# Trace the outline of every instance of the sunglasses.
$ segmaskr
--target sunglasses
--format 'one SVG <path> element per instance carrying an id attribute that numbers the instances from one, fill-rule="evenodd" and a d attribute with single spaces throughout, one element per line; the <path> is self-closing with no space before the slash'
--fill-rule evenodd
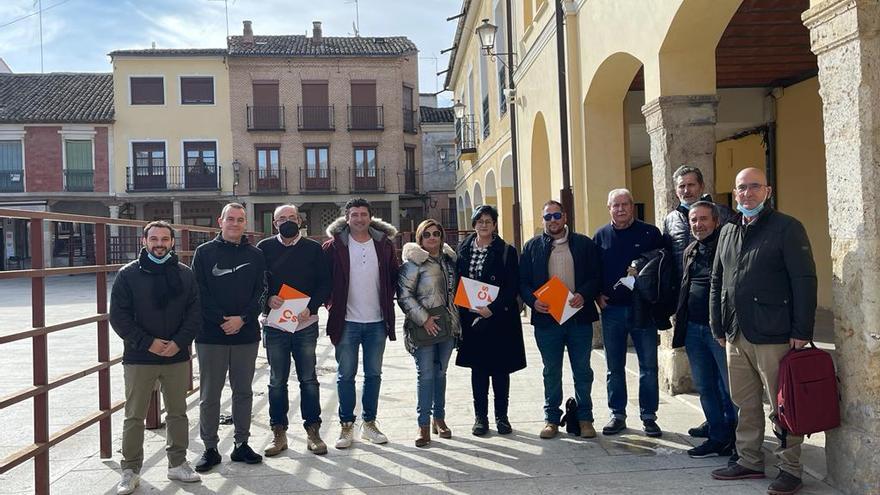
<path id="1" fill-rule="evenodd" d="M 422 233 L 422 238 L 425 239 L 429 239 L 430 237 L 441 238 L 443 234 L 439 231 L 434 231 L 430 232 L 426 231 Z"/>
<path id="2" fill-rule="evenodd" d="M 544 221 L 559 220 L 562 218 L 563 214 L 560 212 L 554 212 L 552 213 L 544 214 L 543 217 Z"/>

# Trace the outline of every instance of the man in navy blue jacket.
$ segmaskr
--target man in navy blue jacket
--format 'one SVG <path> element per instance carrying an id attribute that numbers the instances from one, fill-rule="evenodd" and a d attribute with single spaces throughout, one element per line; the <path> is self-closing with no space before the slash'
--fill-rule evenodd
<path id="1" fill-rule="evenodd" d="M 602 313 L 602 330 L 606 354 L 608 402 L 612 415 L 610 422 L 603 429 L 603 434 L 610 435 L 619 433 L 625 429 L 627 397 L 625 369 L 627 348 L 627 336 L 631 336 L 637 354 L 639 366 L 639 397 L 640 415 L 645 433 L 651 437 L 658 437 L 663 434 L 656 422 L 656 414 L 659 402 L 657 326 L 637 327 L 634 319 L 632 290 L 620 281 L 628 275 L 630 264 L 643 253 L 663 247 L 662 235 L 656 227 L 636 219 L 634 215 L 634 202 L 631 192 L 626 189 L 616 189 L 609 192 L 608 201 L 611 222 L 599 228 L 594 237 L 600 252 L 603 276 L 601 293 L 597 300 Z"/>
<path id="2" fill-rule="evenodd" d="M 533 309 L 531 322 L 535 329 L 535 339 L 542 357 L 543 365 L 545 426 L 540 433 L 541 438 L 549 439 L 557 435 L 562 413 L 562 369 L 564 352 L 567 346 L 574 381 L 575 397 L 578 404 L 577 414 L 582 438 L 592 438 L 596 436 L 590 395 L 593 377 L 590 361 L 593 331 L 592 323 L 599 319 L 593 300 L 598 296 L 601 279 L 601 270 L 598 251 L 594 242 L 587 236 L 570 231 L 567 225 L 567 218 L 561 203 L 550 199 L 544 206 L 542 215 L 544 232 L 525 243 L 520 261 L 520 293 L 523 301 Z M 549 306 L 544 302 L 537 300 L 533 293 L 554 276 L 558 277 L 573 295 L 569 302 L 570 306 L 581 309 L 561 326 L 548 312 Z"/>

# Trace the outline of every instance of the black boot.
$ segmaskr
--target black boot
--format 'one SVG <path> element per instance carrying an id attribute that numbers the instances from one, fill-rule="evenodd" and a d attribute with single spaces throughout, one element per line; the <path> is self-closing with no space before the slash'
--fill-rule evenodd
<path id="1" fill-rule="evenodd" d="M 476 436 L 483 436 L 487 434 L 489 430 L 488 418 L 485 416 L 475 418 L 475 422 L 472 429 L 472 434 Z"/>

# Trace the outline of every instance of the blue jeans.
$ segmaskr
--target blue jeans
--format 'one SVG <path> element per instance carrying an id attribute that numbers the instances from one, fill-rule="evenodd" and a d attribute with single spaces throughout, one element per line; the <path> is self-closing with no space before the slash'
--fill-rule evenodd
<path id="1" fill-rule="evenodd" d="M 564 353 L 566 346 L 574 382 L 575 398 L 578 404 L 577 416 L 579 420 L 593 422 L 591 391 L 594 376 L 590 364 L 593 331 L 592 324 L 577 324 L 573 318 L 561 325 L 535 326 L 535 339 L 543 360 L 544 412 L 545 422 L 559 424 L 563 413 L 560 408 L 563 398 L 562 375 Z"/>
<path id="2" fill-rule="evenodd" d="M 418 405 L 417 403 L 418 423 L 420 427 L 428 426 L 432 415 L 436 419 L 441 420 L 445 419 L 445 406 L 446 374 L 450 358 L 455 345 L 455 339 L 450 339 L 446 341 L 427 346 L 418 347 L 415 351 L 414 355 L 418 378 L 417 387 Z"/>
<path id="3" fill-rule="evenodd" d="M 321 410 L 320 406 L 319 385 L 316 374 L 316 345 L 318 334 L 318 324 L 314 323 L 308 327 L 293 333 L 286 332 L 266 327 L 263 332 L 263 340 L 270 368 L 270 377 L 268 391 L 270 426 L 281 425 L 287 428 L 289 407 L 288 392 L 288 382 L 292 356 L 300 389 L 300 409 L 304 426 L 321 422 L 320 416 Z"/>
<path id="4" fill-rule="evenodd" d="M 700 396 L 700 402 L 709 426 L 709 439 L 723 443 L 729 442 L 737 420 L 737 412 L 731 400 L 725 348 L 719 345 L 708 326 L 688 322 L 685 343 L 685 347 L 689 360 L 694 383 Z"/>
<path id="5" fill-rule="evenodd" d="M 381 371 L 386 341 L 385 322 L 359 323 L 346 321 L 341 340 L 336 346 L 335 355 L 338 366 L 337 381 L 337 388 L 339 399 L 338 411 L 341 422 L 353 422 L 355 418 L 354 412 L 356 399 L 355 380 L 358 369 L 359 347 L 363 347 L 364 384 L 362 394 L 362 417 L 364 421 L 372 421 L 376 419 L 381 383 Z"/>
<path id="6" fill-rule="evenodd" d="M 640 417 L 642 421 L 655 420 L 659 402 L 658 365 L 658 354 L 657 343 L 658 331 L 656 327 L 640 328 L 633 328 L 631 317 L 631 306 L 619 306 L 609 305 L 601 312 L 603 336 L 606 355 L 608 404 L 614 418 L 626 419 L 627 392 L 626 379 L 627 335 L 631 336 L 637 354 L 639 369 L 639 395 Z"/>

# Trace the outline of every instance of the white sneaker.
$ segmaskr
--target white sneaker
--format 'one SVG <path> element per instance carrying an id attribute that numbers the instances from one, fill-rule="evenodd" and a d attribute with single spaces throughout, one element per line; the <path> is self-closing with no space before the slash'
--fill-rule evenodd
<path id="1" fill-rule="evenodd" d="M 387 438 L 378 428 L 377 421 L 365 421 L 362 426 L 362 438 L 363 438 L 375 444 L 384 444 L 388 442 Z"/>
<path id="2" fill-rule="evenodd" d="M 175 467 L 168 469 L 167 476 L 169 480 L 175 480 L 188 483 L 192 483 L 201 481 L 200 475 L 196 473 L 188 461 L 185 462 Z"/>
<path id="3" fill-rule="evenodd" d="M 353 436 L 354 422 L 342 422 L 340 435 L 335 444 L 336 449 L 344 449 L 349 448 L 352 444 L 353 440 Z"/>
<path id="4" fill-rule="evenodd" d="M 117 489 L 116 491 L 117 495 L 124 495 L 131 494 L 139 485 L 140 476 L 131 469 L 123 470 L 121 479 L 117 485 Z"/>

